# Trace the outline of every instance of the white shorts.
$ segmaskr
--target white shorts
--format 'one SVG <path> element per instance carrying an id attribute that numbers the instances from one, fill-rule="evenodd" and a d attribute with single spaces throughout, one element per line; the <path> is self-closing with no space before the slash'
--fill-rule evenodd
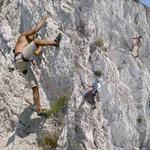
<path id="1" fill-rule="evenodd" d="M 25 75 L 26 80 L 28 81 L 31 87 L 38 86 L 38 83 L 36 77 L 34 73 L 30 67 L 30 63 L 32 62 L 28 61 L 30 62 L 27 62 L 23 60 L 21 55 L 22 55 L 23 52 L 24 59 L 25 58 L 29 60 L 31 60 L 32 56 L 33 58 L 34 53 L 37 48 L 34 42 L 31 42 L 30 44 L 25 47 L 22 53 L 18 54 L 15 59 L 16 60 L 15 63 L 16 68 L 22 73 L 27 70 L 28 70 L 26 74 Z"/>

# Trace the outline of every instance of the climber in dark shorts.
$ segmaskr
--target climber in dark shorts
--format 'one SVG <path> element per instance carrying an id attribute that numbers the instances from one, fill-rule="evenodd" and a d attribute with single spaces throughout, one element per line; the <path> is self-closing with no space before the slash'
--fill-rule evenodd
<path id="1" fill-rule="evenodd" d="M 95 109 L 96 107 L 95 103 L 96 105 L 95 97 L 98 93 L 99 92 L 101 91 L 101 86 L 98 80 L 95 80 L 92 85 L 88 86 L 90 89 L 87 90 L 89 91 L 84 91 L 83 96 L 87 101 L 87 102 L 91 104 L 93 108 L 91 109 Z"/>
<path id="2" fill-rule="evenodd" d="M 30 65 L 32 57 L 36 54 L 36 55 L 40 55 L 42 48 L 40 47 L 45 46 L 53 46 L 58 47 L 60 43 L 61 37 L 61 33 L 59 33 L 55 40 L 45 39 L 38 39 L 36 35 L 37 35 L 37 33 L 41 28 L 44 24 L 48 17 L 49 16 L 44 16 L 38 24 L 30 30 L 25 32 L 21 33 L 16 43 L 14 51 L 15 57 L 15 65 L 18 70 L 25 75 L 26 78 L 30 84 L 31 87 L 33 92 L 33 96 L 34 102 L 36 109 L 37 114 L 40 115 L 44 115 L 46 114 L 45 109 L 42 109 L 41 107 L 39 91 L 38 83 L 33 71 L 31 70 Z"/>

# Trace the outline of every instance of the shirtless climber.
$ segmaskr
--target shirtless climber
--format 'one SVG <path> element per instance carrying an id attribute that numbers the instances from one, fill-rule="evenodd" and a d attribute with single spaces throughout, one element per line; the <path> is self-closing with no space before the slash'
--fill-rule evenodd
<path id="1" fill-rule="evenodd" d="M 142 36 L 137 36 L 139 37 L 130 38 L 134 41 L 133 42 L 131 50 L 134 58 L 138 57 L 140 46 L 141 48 L 142 40 Z"/>
<path id="2" fill-rule="evenodd" d="M 30 65 L 31 60 L 34 55 L 40 55 L 42 46 L 46 46 L 48 45 L 58 47 L 61 39 L 61 34 L 58 35 L 54 41 L 49 39 L 39 39 L 35 36 L 37 36 L 37 33 L 44 24 L 48 17 L 49 16 L 46 16 L 41 19 L 41 20 L 37 25 L 30 30 L 25 32 L 21 33 L 16 43 L 14 51 L 15 55 L 15 65 L 18 70 L 25 75 L 26 78 L 30 84 L 33 92 L 33 96 L 35 107 L 37 109 L 35 109 L 38 115 L 45 115 L 44 109 L 41 108 L 40 100 L 38 83 L 33 71 L 31 70 Z"/>

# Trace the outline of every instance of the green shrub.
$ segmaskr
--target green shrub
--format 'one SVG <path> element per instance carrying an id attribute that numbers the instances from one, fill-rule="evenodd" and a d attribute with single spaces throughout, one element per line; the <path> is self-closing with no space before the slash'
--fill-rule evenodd
<path id="1" fill-rule="evenodd" d="M 103 47 L 104 43 L 103 44 L 103 39 L 99 38 L 97 38 L 95 42 L 95 45 L 99 47 Z"/>
<path id="2" fill-rule="evenodd" d="M 82 66 L 78 63 L 80 62 L 75 62 L 75 67 L 80 68 Z"/>
<path id="3" fill-rule="evenodd" d="M 57 142 L 59 137 L 58 135 L 45 135 L 47 136 L 43 136 L 42 140 L 40 141 L 40 145 L 39 146 L 44 148 L 42 149 L 46 149 L 55 150 L 57 146 Z"/>
<path id="4" fill-rule="evenodd" d="M 140 125 L 143 121 L 143 120 L 140 116 L 138 119 L 137 117 L 137 121 Z"/>
<path id="5" fill-rule="evenodd" d="M 102 75 L 102 71 L 100 70 L 96 70 L 94 73 L 96 76 L 101 77 Z"/>
<path id="6" fill-rule="evenodd" d="M 45 137 L 45 143 L 46 145 L 50 145 L 52 148 L 56 148 L 57 144 L 58 137 L 54 136 L 52 138 L 50 137 Z"/>
<path id="7" fill-rule="evenodd" d="M 38 145 L 44 149 L 53 150 L 55 150 L 57 146 L 57 142 L 59 137 L 61 133 L 62 132 L 57 132 L 54 128 L 55 132 L 54 130 L 55 133 L 48 134 L 47 132 L 42 135 L 40 139 L 38 144 L 40 144 Z M 70 94 L 67 94 L 63 96 L 58 97 L 60 98 L 55 99 L 51 105 L 51 109 L 47 111 L 47 117 L 52 117 L 52 116 L 57 114 L 61 112 L 62 112 L 62 111 L 67 105 L 68 99 L 69 101 L 69 96 L 65 96 Z M 59 129 L 63 127 L 63 125 L 64 117 L 60 115 L 57 116 L 56 115 L 54 119 L 57 124 L 58 127 L 59 125 Z"/>
<path id="8" fill-rule="evenodd" d="M 107 47 L 104 47 L 101 49 L 105 52 L 107 52 Z"/>
<path id="9" fill-rule="evenodd" d="M 50 116 L 55 115 L 60 112 L 61 112 L 64 107 L 66 106 L 69 99 L 68 96 L 60 96 L 58 99 L 54 100 L 55 101 L 51 104 L 51 108 L 47 113 L 48 117 L 52 117 Z"/>

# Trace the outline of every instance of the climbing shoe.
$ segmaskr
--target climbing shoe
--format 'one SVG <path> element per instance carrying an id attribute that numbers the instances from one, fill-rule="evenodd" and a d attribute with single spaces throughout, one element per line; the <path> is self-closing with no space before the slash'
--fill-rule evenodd
<path id="1" fill-rule="evenodd" d="M 62 38 L 62 34 L 60 32 L 54 41 L 58 44 L 56 45 L 59 46 L 59 44 Z"/>
<path id="2" fill-rule="evenodd" d="M 43 109 L 39 112 L 37 112 L 38 117 L 39 116 L 43 116 L 47 118 L 48 118 L 48 110 L 47 109 Z"/>

